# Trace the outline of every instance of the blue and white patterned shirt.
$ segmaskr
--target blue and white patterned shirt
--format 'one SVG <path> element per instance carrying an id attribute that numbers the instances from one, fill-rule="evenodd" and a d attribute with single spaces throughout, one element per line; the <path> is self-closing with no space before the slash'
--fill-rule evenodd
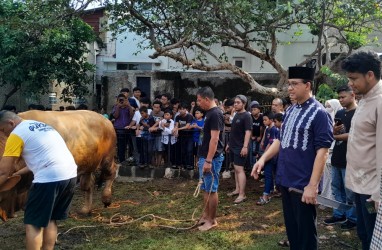
<path id="1" fill-rule="evenodd" d="M 317 150 L 321 148 L 330 148 L 333 139 L 333 126 L 331 118 L 321 103 L 313 98 L 309 98 L 305 103 L 293 105 L 286 113 L 280 133 L 280 146 L 276 178 L 276 182 L 280 185 L 286 187 L 291 187 L 303 190 L 305 186 L 309 184 L 312 172 Z M 319 189 L 321 192 L 321 184 Z"/>

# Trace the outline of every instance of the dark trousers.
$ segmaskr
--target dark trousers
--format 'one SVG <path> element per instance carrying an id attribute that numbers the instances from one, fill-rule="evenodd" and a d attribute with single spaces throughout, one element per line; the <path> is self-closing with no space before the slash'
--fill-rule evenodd
<path id="1" fill-rule="evenodd" d="M 153 142 L 154 142 L 153 138 L 149 135 L 142 135 L 142 136 L 139 141 L 139 146 L 140 164 L 147 165 L 152 164 L 153 148 Z"/>
<path id="2" fill-rule="evenodd" d="M 192 166 L 194 165 L 193 156 L 193 139 L 192 135 L 184 135 L 180 137 L 179 136 L 180 142 L 180 148 L 181 164 L 184 166 Z"/>
<path id="3" fill-rule="evenodd" d="M 192 134 L 190 135 L 186 134 L 180 134 L 177 141 L 174 145 L 174 150 L 171 149 L 174 154 L 174 160 L 173 164 L 179 166 L 179 165 L 188 166 L 193 166 L 193 139 Z"/>
<path id="4" fill-rule="evenodd" d="M 362 194 L 354 193 L 355 202 L 357 218 L 357 233 L 362 243 L 362 249 L 364 250 L 368 250 L 370 247 L 372 237 L 375 223 L 376 219 L 376 213 L 369 213 L 366 207 L 367 202 L 366 200 L 370 198 L 370 195 L 366 195 Z"/>
<path id="5" fill-rule="evenodd" d="M 290 250 L 311 250 L 318 249 L 317 234 L 317 214 L 315 205 L 309 205 L 301 201 L 302 195 L 293 192 L 289 192 L 287 187 L 280 186 L 282 194 L 283 211 L 287 235 L 290 243 Z"/>
<path id="6" fill-rule="evenodd" d="M 119 162 L 122 162 L 126 160 L 126 156 L 127 142 L 128 133 L 127 130 L 123 129 L 116 129 L 117 141 L 117 154 Z"/>

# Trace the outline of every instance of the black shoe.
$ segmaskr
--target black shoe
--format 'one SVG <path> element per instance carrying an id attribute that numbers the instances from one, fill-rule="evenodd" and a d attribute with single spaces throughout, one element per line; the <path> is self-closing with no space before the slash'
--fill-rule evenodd
<path id="1" fill-rule="evenodd" d="M 339 218 L 335 217 L 331 217 L 324 220 L 324 222 L 325 225 L 331 225 L 339 223 L 343 223 L 347 221 L 348 220 L 344 217 Z"/>
<path id="2" fill-rule="evenodd" d="M 348 220 L 340 226 L 342 228 L 340 229 L 345 231 L 354 229 L 356 227 L 356 223 L 352 222 Z"/>

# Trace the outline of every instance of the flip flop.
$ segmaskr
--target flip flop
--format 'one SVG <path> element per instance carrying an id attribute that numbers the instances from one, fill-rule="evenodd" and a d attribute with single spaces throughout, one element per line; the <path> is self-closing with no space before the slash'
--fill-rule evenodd
<path id="1" fill-rule="evenodd" d="M 237 198 L 234 202 L 234 204 L 239 204 L 246 201 L 247 199 L 247 197 L 242 197 L 244 198 Z"/>
<path id="2" fill-rule="evenodd" d="M 234 196 L 239 194 L 240 193 L 235 193 L 234 191 L 226 194 L 228 195 L 226 196 L 230 197 Z"/>

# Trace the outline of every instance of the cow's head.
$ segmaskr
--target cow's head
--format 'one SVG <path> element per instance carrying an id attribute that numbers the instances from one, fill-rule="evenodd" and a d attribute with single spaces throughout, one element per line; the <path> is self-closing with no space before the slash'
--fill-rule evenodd
<path id="1" fill-rule="evenodd" d="M 6 221 L 8 217 L 13 217 L 15 212 L 23 208 L 25 204 L 29 187 L 30 187 L 33 179 L 33 173 L 29 173 L 22 176 L 13 176 L 9 177 L 5 183 L 0 186 L 0 218 L 4 221 Z M 5 133 L 0 133 L 0 160 L 2 158 L 5 146 L 6 141 L 8 137 L 3 134 Z M 15 163 L 15 172 L 27 166 L 22 158 L 18 158 L 20 159 Z"/>
<path id="2" fill-rule="evenodd" d="M 8 177 L 7 181 L 2 185 L 0 187 L 0 217 L 3 221 L 7 221 L 9 211 L 6 209 L 10 207 L 5 203 L 13 202 L 12 196 L 8 196 L 12 193 L 11 191 L 17 184 L 21 179 L 21 176 L 17 175 L 14 176 Z M 11 206 L 13 205 L 12 203 Z"/>

